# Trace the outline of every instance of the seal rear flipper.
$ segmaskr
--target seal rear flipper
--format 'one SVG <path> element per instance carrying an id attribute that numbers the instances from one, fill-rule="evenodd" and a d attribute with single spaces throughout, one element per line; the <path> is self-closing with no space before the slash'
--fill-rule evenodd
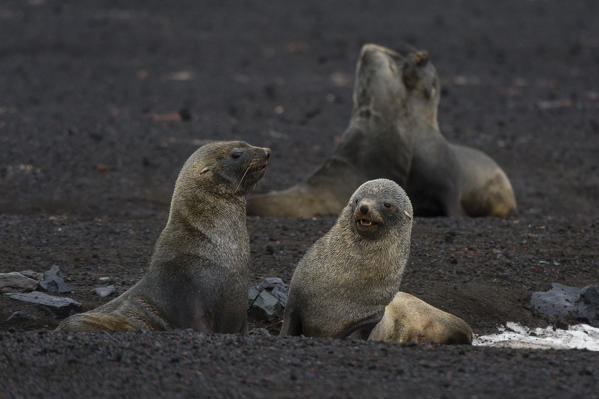
<path id="1" fill-rule="evenodd" d="M 247 203 L 247 214 L 251 216 L 294 217 L 301 217 L 308 218 L 318 216 L 328 216 L 337 214 L 343 207 L 344 203 L 338 201 L 333 192 L 325 188 L 317 187 L 304 183 L 300 183 L 283 191 L 274 191 L 249 197 Z"/>
<path id="2" fill-rule="evenodd" d="M 88 312 L 73 315 L 62 321 L 54 331 L 79 332 L 88 332 L 105 330 L 106 331 L 133 331 L 139 329 L 122 316 L 108 313 L 102 313 Z"/>

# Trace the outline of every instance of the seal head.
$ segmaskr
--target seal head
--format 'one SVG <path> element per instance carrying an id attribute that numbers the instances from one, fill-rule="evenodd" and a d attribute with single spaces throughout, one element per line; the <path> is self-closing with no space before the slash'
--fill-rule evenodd
<path id="1" fill-rule="evenodd" d="M 401 188 L 395 184 L 389 184 L 387 179 L 376 179 L 363 184 L 353 195 L 348 205 L 352 210 L 353 222 L 351 224 L 357 234 L 366 239 L 374 240 L 379 238 L 389 231 L 406 223 L 407 220 L 411 221 L 412 217 L 412 206 L 407 197 Z"/>

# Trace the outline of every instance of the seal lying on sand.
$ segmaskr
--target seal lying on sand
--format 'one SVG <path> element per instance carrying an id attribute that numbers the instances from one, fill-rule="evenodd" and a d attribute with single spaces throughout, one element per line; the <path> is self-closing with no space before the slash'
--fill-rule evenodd
<path id="1" fill-rule="evenodd" d="M 437 73 L 426 52 L 417 51 L 409 54 L 403 62 L 402 73 L 407 95 L 409 121 L 404 122 L 412 127 L 411 133 L 413 158 L 407 183 L 406 190 L 414 205 L 415 214 L 423 216 L 448 216 L 466 214 L 470 216 L 508 216 L 516 213 L 516 202 L 512 186 L 504 171 L 489 156 L 478 150 L 468 147 L 449 143 L 440 132 L 437 117 L 437 113 L 440 96 L 440 86 Z"/>
<path id="2" fill-rule="evenodd" d="M 363 183 L 355 192 L 341 213 L 335 225 L 311 247 L 298 264 L 291 282 L 281 335 L 302 335 L 320 337 L 344 338 L 348 336 L 365 339 L 383 315 L 385 307 L 398 291 L 409 254 L 412 223 L 412 206 L 404 190 L 392 180 L 378 179 Z"/>
<path id="3" fill-rule="evenodd" d="M 252 196 L 248 200 L 248 215 L 295 217 L 310 217 L 324 215 L 338 215 L 345 205 L 345 201 L 358 186 L 368 180 L 379 178 L 388 178 L 402 185 L 406 183 L 412 157 L 411 151 L 412 147 L 408 127 L 402 125 L 412 121 L 406 116 L 405 101 L 400 101 L 405 95 L 405 91 L 396 59 L 399 55 L 391 50 L 367 43 L 362 48 L 357 64 L 353 95 L 354 104 L 349 126 L 342 136 L 331 157 L 303 182 L 283 191 Z"/>
<path id="4" fill-rule="evenodd" d="M 385 308 L 384 316 L 369 335 L 368 340 L 389 342 L 408 343 L 467 344 L 472 344 L 472 331 L 470 327 L 465 321 L 458 317 L 440 310 L 409 294 L 402 292 L 398 292 L 393 299 Z"/>
<path id="5" fill-rule="evenodd" d="M 178 176 L 172 199 L 168 222 L 156 242 L 149 269 L 142 279 L 119 297 L 91 311 L 71 316 L 60 323 L 57 331 L 130 330 L 163 330 L 173 328 L 191 328 L 204 332 L 242 333 L 246 332 L 248 263 L 250 254 L 245 210 L 246 202 L 245 195 L 263 175 L 268 162 L 270 149 L 251 146 L 243 142 L 216 142 L 202 146 L 189 157 Z"/>

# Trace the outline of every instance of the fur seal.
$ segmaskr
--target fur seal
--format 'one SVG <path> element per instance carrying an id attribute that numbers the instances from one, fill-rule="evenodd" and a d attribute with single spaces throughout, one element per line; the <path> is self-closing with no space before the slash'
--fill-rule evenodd
<path id="1" fill-rule="evenodd" d="M 349 124 L 332 154 L 315 172 L 304 181 L 286 190 L 251 196 L 248 200 L 248 214 L 260 216 L 306 217 L 330 215 L 338 215 L 345 205 L 345 201 L 357 187 L 365 181 L 380 178 L 388 178 L 402 185 L 406 183 L 412 158 L 411 149 L 411 137 L 404 123 L 409 121 L 406 114 L 405 102 L 398 100 L 406 95 L 401 78 L 401 72 L 396 61 L 399 55 L 392 50 L 372 44 L 367 44 L 362 47 L 357 64 L 353 94 L 353 108 Z"/>
<path id="2" fill-rule="evenodd" d="M 271 150 L 236 141 L 210 143 L 201 147 L 188 158 L 179 174 L 176 182 L 167 223 L 156 243 L 148 271 L 140 281 L 117 298 L 88 312 L 74 315 L 62 321 L 57 328 L 58 331 L 130 330 L 164 330 L 174 328 L 192 328 L 201 332 L 246 333 L 248 264 L 250 255 L 248 234 L 246 224 L 246 194 L 264 174 Z"/>
<path id="3" fill-rule="evenodd" d="M 458 317 L 443 311 L 407 293 L 398 292 L 393 299 L 385 308 L 384 316 L 374 328 L 370 334 L 367 340 L 390 342 L 409 343 L 466 344 L 472 344 L 472 329 L 465 321 Z"/>
<path id="4" fill-rule="evenodd" d="M 281 335 L 299 335 L 340 338 L 351 337 L 366 339 L 371 330 L 382 317 L 386 306 L 398 291 L 409 254 L 412 223 L 412 205 L 404 190 L 395 182 L 384 178 L 364 182 L 353 194 L 333 227 L 310 248 L 298 264 L 291 281 Z"/>
<path id="5" fill-rule="evenodd" d="M 437 112 L 440 99 L 440 84 L 436 70 L 425 51 L 415 51 L 408 54 L 403 62 L 402 75 L 407 94 L 408 114 L 411 119 L 412 155 L 411 168 L 405 188 L 413 203 L 415 214 L 421 216 L 450 216 L 466 214 L 470 216 L 495 216 L 504 217 L 516 214 L 516 201 L 512 186 L 506 174 L 491 157 L 476 149 L 450 143 L 441 134 L 438 123 Z"/>

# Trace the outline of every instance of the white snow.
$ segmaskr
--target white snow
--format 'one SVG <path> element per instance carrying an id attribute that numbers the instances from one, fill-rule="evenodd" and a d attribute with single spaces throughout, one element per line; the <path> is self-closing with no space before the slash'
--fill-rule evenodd
<path id="1" fill-rule="evenodd" d="M 552 327 L 531 329 L 514 322 L 507 322 L 505 326 L 498 327 L 499 332 L 495 334 L 480 336 L 475 335 L 473 341 L 473 345 L 482 346 L 537 349 L 585 349 L 593 351 L 599 351 L 599 329 L 585 324 L 581 324 L 569 326 L 567 330 Z"/>

